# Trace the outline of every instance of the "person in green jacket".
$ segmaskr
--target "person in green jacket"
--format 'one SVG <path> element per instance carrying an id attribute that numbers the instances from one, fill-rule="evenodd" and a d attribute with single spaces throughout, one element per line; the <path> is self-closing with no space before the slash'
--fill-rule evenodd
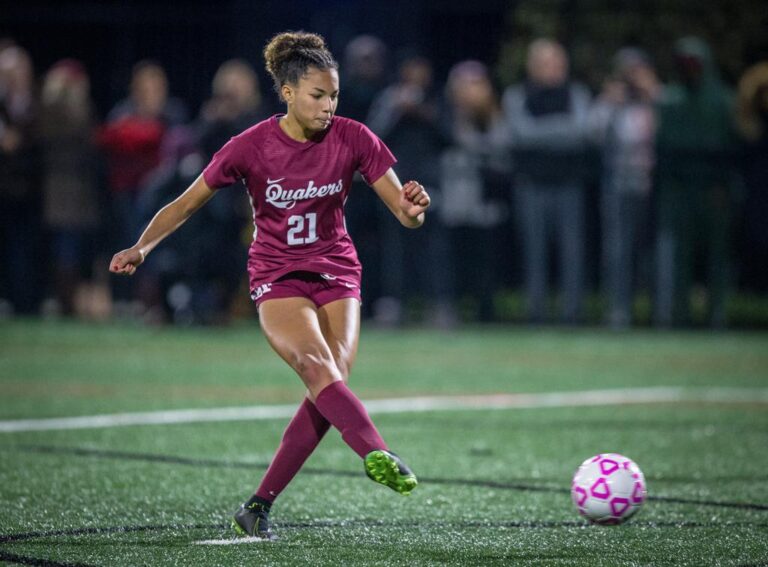
<path id="1" fill-rule="evenodd" d="M 676 326 L 690 324 L 690 299 L 697 259 L 702 258 L 706 269 L 709 323 L 717 328 L 725 325 L 725 301 L 729 283 L 730 227 L 732 213 L 731 190 L 735 144 L 734 118 L 729 90 L 720 79 L 707 44 L 698 38 L 686 37 L 675 43 L 675 61 L 680 80 L 664 89 L 659 105 L 657 140 L 657 212 L 658 216 L 656 250 L 657 258 L 655 321 L 659 326 Z"/>

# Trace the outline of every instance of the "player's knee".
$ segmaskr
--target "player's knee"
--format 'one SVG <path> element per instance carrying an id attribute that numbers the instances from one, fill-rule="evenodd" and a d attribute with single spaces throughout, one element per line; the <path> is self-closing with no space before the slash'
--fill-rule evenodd
<path id="1" fill-rule="evenodd" d="M 354 351 L 349 345 L 339 344 L 337 348 L 337 352 L 334 353 L 335 362 L 341 376 L 341 379 L 346 383 L 348 382 L 354 358 Z"/>
<path id="2" fill-rule="evenodd" d="M 311 390 L 318 390 L 331 383 L 339 379 L 339 371 L 331 357 L 325 356 L 321 353 L 308 351 L 301 351 L 294 354 L 292 362 L 293 368 L 299 375 L 307 387 Z"/>
<path id="3" fill-rule="evenodd" d="M 347 384 L 349 377 L 351 369 L 351 361 L 344 357 L 337 357 L 336 360 L 336 365 L 342 380 Z"/>
<path id="4" fill-rule="evenodd" d="M 345 370 L 340 367 L 340 372 L 342 381 L 346 384 L 348 384 L 349 380 L 349 371 Z"/>

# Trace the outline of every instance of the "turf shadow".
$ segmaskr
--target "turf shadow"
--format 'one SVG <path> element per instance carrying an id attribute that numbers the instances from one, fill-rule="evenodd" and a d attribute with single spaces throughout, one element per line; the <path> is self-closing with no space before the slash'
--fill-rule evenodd
<path id="1" fill-rule="evenodd" d="M 1 550 L 0 551 L 0 561 L 5 561 L 25 565 L 29 565 L 39 567 L 92 567 L 88 565 L 80 563 L 70 563 L 53 561 L 45 559 L 23 556 Z"/>
<path id="2" fill-rule="evenodd" d="M 195 458 L 99 449 L 42 445 L 17 445 L 13 446 L 1 446 L 0 450 L 15 450 L 35 453 L 72 455 L 88 457 L 128 460 L 206 467 L 227 468 L 267 469 L 268 463 L 251 462 Z M 564 494 L 571 493 L 568 488 L 476 479 L 420 477 L 421 484 L 436 484 L 475 487 L 532 492 L 560 493 Z M 647 500 L 672 503 L 760 511 L 768 511 L 768 504 L 694 499 L 663 496 L 649 496 Z M 302 474 L 359 477 L 360 473 L 352 471 L 306 467 L 302 469 Z"/>
<path id="3" fill-rule="evenodd" d="M 275 523 L 275 527 L 281 530 L 352 528 L 369 528 L 373 527 L 402 529 L 421 528 L 425 527 L 447 529 L 454 527 L 458 529 L 472 528 L 543 529 L 575 528 L 580 529 L 612 529 L 612 527 L 597 526 L 582 520 L 570 521 L 503 521 L 493 522 L 482 520 L 474 520 L 455 522 L 425 522 L 420 520 L 391 522 L 377 519 L 356 519 L 358 520 L 283 522 Z M 191 530 L 218 530 L 229 534 L 229 524 L 159 524 L 124 526 L 76 528 L 53 530 L 44 530 L 14 534 L 0 535 L 0 544 L 12 544 L 41 539 L 90 535 L 109 535 L 126 533 L 156 532 L 171 531 L 187 532 Z M 632 521 L 623 527 L 643 529 L 689 529 L 722 527 L 726 526 L 731 528 L 746 527 L 768 529 L 768 523 L 738 522 L 662 522 L 648 521 L 644 522 Z"/>

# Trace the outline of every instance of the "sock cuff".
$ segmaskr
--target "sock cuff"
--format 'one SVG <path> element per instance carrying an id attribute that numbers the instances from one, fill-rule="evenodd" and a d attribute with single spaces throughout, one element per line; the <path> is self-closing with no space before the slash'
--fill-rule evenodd
<path id="1" fill-rule="evenodd" d="M 346 386 L 343 380 L 337 380 L 324 388 L 317 396 L 315 403 L 316 404 L 320 403 L 323 398 L 327 397 L 327 394 L 331 394 L 341 389 L 346 389 Z"/>
<path id="2" fill-rule="evenodd" d="M 265 511 L 269 512 L 269 511 L 273 502 L 269 500 L 256 495 L 253 495 L 245 504 L 246 508 L 252 504 L 257 503 L 264 507 Z"/>

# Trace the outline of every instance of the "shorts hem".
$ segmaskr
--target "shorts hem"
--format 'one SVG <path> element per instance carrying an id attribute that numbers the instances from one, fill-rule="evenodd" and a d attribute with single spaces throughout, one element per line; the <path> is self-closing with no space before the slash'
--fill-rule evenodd
<path id="1" fill-rule="evenodd" d="M 317 309 L 334 301 L 341 299 L 354 298 L 362 305 L 362 296 L 359 284 L 350 282 L 324 273 L 308 272 L 310 276 L 308 280 L 303 276 L 304 272 L 295 272 L 295 277 L 289 277 L 283 276 L 271 283 L 263 283 L 251 292 L 250 296 L 257 308 L 266 301 L 276 299 L 296 298 L 300 297 L 308 299 Z"/>
<path id="2" fill-rule="evenodd" d="M 264 297 L 253 300 L 257 311 L 263 303 L 274 300 L 296 298 L 303 298 L 309 300 L 318 309 L 335 301 L 346 299 L 356 299 L 361 306 L 362 304 L 362 299 L 359 294 L 353 293 L 345 294 L 338 297 L 330 298 L 326 301 L 318 302 L 307 296 L 302 294 L 290 295 L 275 297 Z"/>

